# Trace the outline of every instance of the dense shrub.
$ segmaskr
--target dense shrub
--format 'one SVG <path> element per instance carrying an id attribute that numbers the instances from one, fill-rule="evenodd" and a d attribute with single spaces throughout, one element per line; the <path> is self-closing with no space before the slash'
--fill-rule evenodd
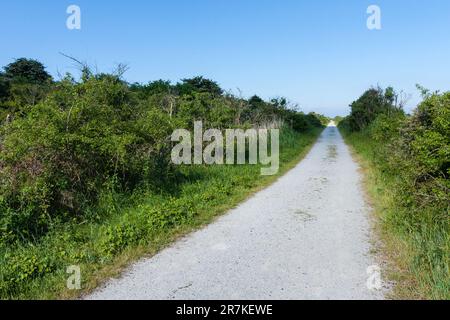
<path id="1" fill-rule="evenodd" d="M 146 85 L 125 83 L 118 75 L 93 72 L 83 65 L 82 76 L 78 83 L 70 74 L 60 81 L 54 82 L 41 63 L 34 60 L 20 59 L 5 67 L 5 73 L 0 74 L 0 118 L 0 138 L 0 243 L 35 240 L 62 222 L 74 221 L 83 222 L 99 215 L 96 205 L 106 202 L 113 203 L 116 194 L 132 193 L 137 189 L 165 192 L 178 189 L 172 184 L 179 180 L 179 175 L 170 164 L 170 136 L 175 128 L 192 128 L 194 121 L 203 120 L 205 128 L 222 128 L 279 125 L 286 121 L 295 130 L 302 132 L 321 126 L 319 115 L 312 114 L 306 115 L 296 111 L 282 98 L 266 102 L 256 96 L 248 100 L 227 94 L 213 81 L 199 76 L 173 85 L 168 81 L 159 80 Z M 104 206 L 106 213 L 116 210 L 111 206 Z M 175 208 L 170 214 L 177 216 Z"/>
<path id="2" fill-rule="evenodd" d="M 195 93 L 208 93 L 214 96 L 221 96 L 224 92 L 216 82 L 208 79 L 203 78 L 202 76 L 198 76 L 191 79 L 183 79 L 182 82 L 176 85 L 176 92 L 180 95 L 189 95 Z"/>
<path id="3" fill-rule="evenodd" d="M 395 158 L 403 164 L 403 175 L 408 175 L 408 179 L 411 183 L 410 191 L 414 198 L 417 214 L 421 214 L 424 208 L 434 208 L 437 219 L 448 224 L 450 217 L 450 106 L 450 93 L 429 95 L 419 106 L 412 116 L 401 130 L 401 135 L 393 144 L 401 154 Z"/>
<path id="4" fill-rule="evenodd" d="M 223 97 L 215 97 L 208 93 L 194 93 L 191 95 L 186 95 L 182 96 L 178 99 L 176 115 L 186 127 L 193 128 L 194 121 L 202 120 L 205 127 L 212 128 L 226 128 L 234 125 L 235 113 L 229 100 L 228 100 Z"/>
<path id="5" fill-rule="evenodd" d="M 341 122 L 341 126 L 345 127 L 352 131 L 361 131 L 373 122 L 379 115 L 383 114 L 388 115 L 401 113 L 402 104 L 398 102 L 398 95 L 394 92 L 393 88 L 390 87 L 385 90 L 378 88 L 372 88 L 368 90 L 357 100 L 351 104 L 351 114 L 346 119 Z"/>
<path id="6" fill-rule="evenodd" d="M 397 108 L 385 107 L 374 117 L 373 101 L 366 96 L 352 105 L 352 114 L 340 123 L 340 127 L 357 149 L 365 155 L 375 166 L 381 184 L 378 188 L 383 191 L 382 197 L 391 199 L 388 205 L 384 204 L 386 212 L 383 221 L 390 232 L 400 235 L 412 248 L 413 255 L 407 263 L 417 282 L 426 289 L 414 288 L 432 297 L 447 297 L 450 289 L 449 274 L 450 218 L 450 92 L 441 94 L 437 93 L 424 95 L 424 99 L 411 116 L 407 116 Z M 381 99 L 379 94 L 376 99 L 378 107 Z M 373 91 L 369 96 L 376 97 Z M 361 123 L 356 119 L 365 119 Z"/>
<path id="7" fill-rule="evenodd" d="M 53 220 L 81 215 L 88 206 L 96 202 L 100 192 L 111 182 L 122 190 L 132 188 L 145 179 L 161 179 L 168 168 L 168 151 L 167 138 L 171 132 L 171 125 L 169 117 L 157 109 L 133 101 L 127 86 L 115 78 L 91 79 L 86 82 L 79 84 L 67 80 L 60 83 L 56 91 L 48 96 L 46 100 L 33 108 L 24 116 L 1 128 L 2 141 L 0 153 L 0 200 L 2 229 L 8 233 L 26 237 L 44 232 Z"/>
<path id="8" fill-rule="evenodd" d="M 38 61 L 24 58 L 20 58 L 5 67 L 4 68 L 4 77 L 8 80 L 14 82 L 24 83 L 41 84 L 46 82 L 51 81 L 52 77 L 46 72 L 43 64 Z"/>
<path id="9" fill-rule="evenodd" d="M 423 215 L 427 207 L 434 209 L 435 214 L 439 214 L 441 222 L 447 220 L 450 201 L 450 182 L 449 178 L 450 158 L 450 93 L 428 95 L 409 118 L 402 113 L 380 114 L 370 125 L 366 131 L 375 142 L 379 144 L 378 155 L 381 165 L 394 174 L 401 177 L 402 196 L 405 206 L 409 206 L 414 209 L 409 213 L 418 215 Z"/>
<path id="10" fill-rule="evenodd" d="M 25 112 L 44 99 L 51 89 L 53 83 L 52 78 L 46 71 L 44 66 L 39 61 L 21 58 L 4 67 L 4 73 L 0 73 L 0 123 L 11 120 L 15 116 L 22 116 Z"/>

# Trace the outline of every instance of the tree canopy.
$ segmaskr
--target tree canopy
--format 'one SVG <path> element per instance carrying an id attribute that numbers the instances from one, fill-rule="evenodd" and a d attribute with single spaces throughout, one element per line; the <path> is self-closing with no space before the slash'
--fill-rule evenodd
<path id="1" fill-rule="evenodd" d="M 49 73 L 45 70 L 45 66 L 40 62 L 32 59 L 20 58 L 5 67 L 3 76 L 6 80 L 14 82 L 40 84 L 51 80 L 52 78 Z"/>
<path id="2" fill-rule="evenodd" d="M 202 77 L 203 76 L 198 76 L 193 78 L 187 79 L 183 79 L 181 85 L 179 83 L 177 87 L 181 95 L 186 94 L 190 94 L 194 92 L 203 93 L 209 93 L 213 95 L 219 96 L 223 94 L 224 92 L 216 82 Z"/>

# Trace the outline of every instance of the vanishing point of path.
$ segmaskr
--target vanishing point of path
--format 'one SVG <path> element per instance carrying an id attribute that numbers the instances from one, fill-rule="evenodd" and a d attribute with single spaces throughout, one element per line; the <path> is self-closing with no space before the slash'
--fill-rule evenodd
<path id="1" fill-rule="evenodd" d="M 357 166 L 336 127 L 330 126 L 324 132 L 306 158 L 292 170 L 268 188 L 258 193 L 207 227 L 183 238 L 153 257 L 144 259 L 128 268 L 120 278 L 111 280 L 86 299 L 199 299 L 204 300 L 217 299 L 221 300 L 311 299 L 383 299 L 383 293 L 369 290 L 366 285 L 368 277 L 367 268 L 377 263 L 371 255 L 371 239 L 369 219 L 370 209 L 365 202 Z"/>

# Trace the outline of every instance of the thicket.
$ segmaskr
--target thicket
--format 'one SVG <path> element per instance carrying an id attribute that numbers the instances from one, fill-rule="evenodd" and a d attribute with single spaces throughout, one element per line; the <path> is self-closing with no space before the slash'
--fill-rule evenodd
<path id="1" fill-rule="evenodd" d="M 192 128 L 194 121 L 203 120 L 205 127 L 224 129 L 232 127 L 277 126 L 288 126 L 300 133 L 322 126 L 323 119 L 314 114 L 306 115 L 295 110 L 286 100 L 281 98 L 266 102 L 257 96 L 246 99 L 227 93 L 214 81 L 200 77 L 185 79 L 176 84 L 161 80 L 143 84 L 129 84 L 122 79 L 120 74 L 95 74 L 85 67 L 81 78 L 78 82 L 69 74 L 59 81 L 54 81 L 39 61 L 19 59 L 4 68 L 4 72 L 0 74 L 0 181 L 0 244 L 9 245 L 19 242 L 37 240 L 48 232 L 55 225 L 68 222 L 82 223 L 87 220 L 96 219 L 107 213 L 98 212 L 95 205 L 114 194 L 131 194 L 136 190 L 152 190 L 159 192 L 175 188 L 184 178 L 182 173 L 170 163 L 170 135 L 175 128 Z"/>
<path id="2" fill-rule="evenodd" d="M 392 88 L 385 89 L 373 88 L 364 93 L 360 98 L 351 104 L 351 114 L 340 122 L 339 126 L 359 153 L 368 159 L 375 168 L 377 181 L 372 181 L 378 191 L 378 195 L 383 201 L 383 223 L 389 232 L 398 235 L 401 240 L 406 242 L 409 251 L 406 255 L 406 273 L 410 274 L 409 285 L 410 297 L 450 298 L 450 275 L 449 271 L 450 247 L 450 92 L 441 93 L 437 92 L 433 93 L 422 89 L 423 100 L 410 116 L 402 111 L 402 101 Z"/>

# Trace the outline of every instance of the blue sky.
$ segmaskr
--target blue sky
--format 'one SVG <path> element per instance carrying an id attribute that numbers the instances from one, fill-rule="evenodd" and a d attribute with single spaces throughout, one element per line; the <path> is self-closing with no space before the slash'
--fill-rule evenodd
<path id="1" fill-rule="evenodd" d="M 0 23 L 1 37 L 0 66 L 5 65 L 20 57 L 34 58 L 42 61 L 53 75 L 68 72 L 76 73 L 72 63 L 58 53 L 64 52 L 97 67 L 101 71 L 111 71 L 116 63 L 127 63 L 130 69 L 124 77 L 131 82 L 145 82 L 162 78 L 174 81 L 200 74 L 215 80 L 224 88 L 236 91 L 238 87 L 246 97 L 256 93 L 264 98 L 284 96 L 299 104 L 304 111 L 317 111 L 329 115 L 346 114 L 350 103 L 371 85 L 392 86 L 413 95 L 407 106 L 408 112 L 420 99 L 414 84 L 419 83 L 432 90 L 450 90 L 450 1 L 446 0 L 309 0 L 164 0 L 93 1 L 82 0 L 62 1 L 46 0 L 34 1 L 17 0 L 0 2 Z M 82 30 L 66 29 L 66 9 L 71 3 L 80 6 L 82 13 Z M 375 4 L 381 8 L 382 30 L 372 32 L 366 28 L 367 6 Z"/>

